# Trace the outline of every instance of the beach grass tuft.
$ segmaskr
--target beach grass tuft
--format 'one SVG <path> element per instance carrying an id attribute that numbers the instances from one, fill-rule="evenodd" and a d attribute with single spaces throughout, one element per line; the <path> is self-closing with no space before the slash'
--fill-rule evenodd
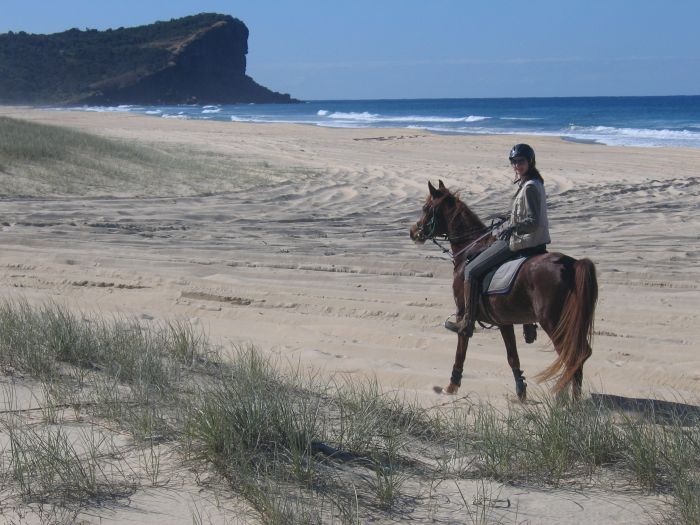
<path id="1" fill-rule="evenodd" d="M 426 409 L 399 393 L 382 389 L 377 380 L 323 375 L 294 364 L 268 358 L 254 348 L 235 348 L 230 356 L 184 320 L 145 326 L 136 320 L 119 317 L 109 318 L 74 311 L 54 303 L 34 306 L 20 300 L 0 304 L 0 365 L 37 377 L 42 385 L 42 422 L 38 424 L 20 416 L 21 409 L 3 417 L 1 429 L 12 445 L 2 453 L 2 494 L 10 492 L 23 501 L 42 500 L 66 511 L 129 495 L 142 482 L 153 488 L 163 483 L 160 446 L 166 442 L 177 448 L 182 461 L 213 466 L 232 492 L 244 498 L 264 523 L 356 523 L 387 518 L 404 521 L 431 516 L 467 516 L 472 523 L 516 523 L 518 510 L 504 510 L 502 490 L 510 484 L 537 487 L 609 487 L 611 479 L 624 490 L 670 498 L 671 504 L 662 509 L 661 520 L 684 524 L 699 523 L 700 425 L 678 418 L 658 418 L 652 413 L 621 413 L 591 399 L 578 403 L 546 397 L 500 410 L 488 403 L 463 399 Z M 67 439 L 71 426 L 64 421 L 66 408 L 85 418 L 110 421 L 133 437 L 143 472 L 140 476 L 128 475 L 107 435 L 95 430 L 82 433 L 79 439 Z M 461 497 L 447 505 L 440 491 L 455 485 Z M 476 494 L 467 495 L 459 484 L 477 481 Z"/>
<path id="2" fill-rule="evenodd" d="M 20 425 L 4 422 L 2 430 L 9 438 L 11 456 L 10 463 L 11 476 L 24 501 L 48 503 L 70 506 L 83 506 L 89 503 L 96 504 L 125 497 L 133 493 L 135 487 L 114 457 L 119 455 L 117 449 L 108 441 L 108 437 L 91 426 L 77 437 L 68 435 L 64 427 L 50 424 L 36 426 Z"/>

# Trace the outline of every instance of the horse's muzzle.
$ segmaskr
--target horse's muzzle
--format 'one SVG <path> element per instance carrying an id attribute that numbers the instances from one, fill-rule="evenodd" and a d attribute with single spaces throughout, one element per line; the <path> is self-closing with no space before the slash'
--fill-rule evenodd
<path id="1" fill-rule="evenodd" d="M 415 243 L 420 244 L 425 243 L 426 239 L 423 230 L 422 225 L 416 224 L 412 225 L 409 232 L 410 237 Z"/>

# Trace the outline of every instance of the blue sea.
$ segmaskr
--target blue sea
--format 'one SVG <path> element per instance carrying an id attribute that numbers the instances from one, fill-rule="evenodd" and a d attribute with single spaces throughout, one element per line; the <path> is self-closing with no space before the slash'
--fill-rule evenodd
<path id="1" fill-rule="evenodd" d="M 325 100 L 286 105 L 214 105 L 90 107 L 70 108 L 88 111 L 118 111 L 150 115 L 156 118 L 169 118 L 261 123 L 290 123 L 339 128 L 401 128 L 451 134 L 521 134 L 555 136 L 570 140 L 619 146 L 700 148 L 700 96 L 666 96 L 662 97 L 601 97 L 449 99 L 373 100 Z"/>

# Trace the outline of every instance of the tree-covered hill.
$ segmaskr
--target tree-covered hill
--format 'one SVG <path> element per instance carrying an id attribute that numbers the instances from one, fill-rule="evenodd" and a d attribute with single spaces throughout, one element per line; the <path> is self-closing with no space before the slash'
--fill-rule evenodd
<path id="1" fill-rule="evenodd" d="M 245 74 L 248 30 L 244 23 L 228 15 L 207 13 L 138 27 L 111 29 L 105 31 L 72 29 L 61 33 L 42 35 L 12 32 L 0 35 L 0 103 L 59 104 L 92 103 L 118 104 L 123 103 L 183 103 L 294 102 L 289 96 L 273 92 L 257 84 Z"/>

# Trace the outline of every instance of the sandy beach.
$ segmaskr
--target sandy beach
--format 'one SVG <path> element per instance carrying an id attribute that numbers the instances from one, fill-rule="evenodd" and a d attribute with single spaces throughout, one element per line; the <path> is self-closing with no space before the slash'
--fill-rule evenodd
<path id="1" fill-rule="evenodd" d="M 191 121 L 109 113 L 65 112 L 3 107 L 0 115 L 67 127 L 130 142 L 189 149 L 211 158 L 233 158 L 247 177 L 203 176 L 194 191 L 181 183 L 148 192 L 92 188 L 87 195 L 4 196 L 0 202 L 0 289 L 5 299 L 23 298 L 36 305 L 51 301 L 84 311 L 134 316 L 147 322 L 175 319 L 188 320 L 225 346 L 256 346 L 261 352 L 331 373 L 376 377 L 385 390 L 399 389 L 428 407 L 446 401 L 432 390 L 448 383 L 457 337 L 443 328 L 443 321 L 454 312 L 451 286 L 452 262 L 433 245 L 415 246 L 407 235 L 427 195 L 427 182 L 442 180 L 483 218 L 507 211 L 514 188 L 506 154 L 514 142 L 527 142 L 534 147 L 548 193 L 552 243 L 548 249 L 595 261 L 600 289 L 592 356 L 584 370 L 584 392 L 697 403 L 700 390 L 700 289 L 700 173 L 700 150 L 620 147 L 568 142 L 555 137 L 485 136 L 450 136 L 403 129 L 331 129 L 308 126 Z M 521 497 L 521 509 L 529 523 L 636 523 L 641 507 L 605 497 L 593 504 L 591 494 L 533 494 Z M 514 402 L 514 385 L 499 332 L 478 328 L 470 346 L 460 395 L 486 399 L 502 407 Z M 526 345 L 516 330 L 524 375 L 532 377 L 552 361 L 552 351 L 542 331 L 534 345 Z M 529 380 L 532 396 L 547 388 Z M 11 183 L 3 171 L 0 184 Z"/>

